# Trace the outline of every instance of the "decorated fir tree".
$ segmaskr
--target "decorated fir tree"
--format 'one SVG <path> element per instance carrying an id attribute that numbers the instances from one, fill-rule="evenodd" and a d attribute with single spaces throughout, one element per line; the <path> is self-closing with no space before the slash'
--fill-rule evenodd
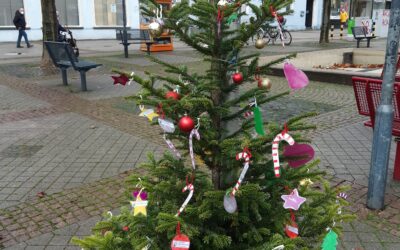
<path id="1" fill-rule="evenodd" d="M 117 70 L 125 80 L 130 77 L 143 88 L 142 92 L 133 97 L 140 105 L 141 115 L 152 121 L 152 125 L 161 126 L 166 143 L 171 150 L 159 159 L 149 156 L 149 161 L 140 166 L 147 170 L 145 175 L 133 174 L 127 181 L 132 206 L 123 207 L 119 215 L 108 215 L 93 228 L 93 235 L 82 239 L 74 238 L 74 242 L 85 249 L 214 249 L 284 249 L 320 248 L 328 229 L 340 233 L 340 222 L 351 217 L 337 211 L 347 202 L 337 197 L 342 188 L 331 188 L 328 182 L 323 179 L 324 173 L 317 170 L 318 160 L 312 160 L 313 152 L 308 140 L 301 138 L 302 131 L 313 128 L 302 121 L 314 114 L 304 114 L 297 117 L 288 117 L 284 124 L 277 124 L 262 117 L 259 107 L 268 108 L 267 103 L 289 93 L 282 93 L 274 96 L 269 94 L 270 82 L 262 76 L 267 74 L 270 66 L 289 58 L 284 58 L 265 65 L 258 65 L 258 54 L 241 55 L 242 48 L 263 23 L 278 20 L 289 12 L 276 12 L 290 5 L 291 1 L 281 0 L 271 1 L 265 0 L 261 6 L 256 6 L 245 0 L 229 1 L 198 0 L 191 3 L 182 1 L 163 14 L 166 19 L 153 21 L 150 25 L 152 35 L 157 37 L 163 28 L 170 30 L 184 42 L 202 54 L 211 67 L 204 75 L 192 73 L 186 66 L 176 66 L 152 59 L 165 66 L 167 74 L 148 74 L 148 79 Z M 304 75 L 287 62 L 285 67 L 289 82 L 293 88 L 303 87 Z M 241 7 L 245 3 L 255 15 L 254 21 L 235 28 L 230 27 L 232 22 L 244 15 Z M 159 6 L 154 2 L 147 2 L 142 7 L 142 12 L 149 16 L 159 15 Z M 239 91 L 239 85 L 245 82 L 256 83 L 254 87 L 245 91 Z M 257 49 L 264 45 L 262 40 L 256 39 Z M 196 32 L 189 32 L 189 28 L 195 28 Z M 292 74 L 300 74 L 294 80 Z M 160 88 L 158 82 L 164 83 Z"/>

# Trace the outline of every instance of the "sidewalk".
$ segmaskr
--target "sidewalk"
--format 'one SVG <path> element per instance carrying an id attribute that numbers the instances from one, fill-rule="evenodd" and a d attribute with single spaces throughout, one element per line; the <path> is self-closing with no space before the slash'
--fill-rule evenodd
<path id="1" fill-rule="evenodd" d="M 158 155 L 167 150 L 157 127 L 149 126 L 147 120 L 137 116 L 138 111 L 136 105 L 121 98 L 139 91 L 138 86 L 134 85 L 124 87 L 111 85 L 110 68 L 118 66 L 142 75 L 144 71 L 158 72 L 160 67 L 148 61 L 141 52 L 132 51 L 130 59 L 121 58 L 122 47 L 117 41 L 82 41 L 78 43 L 83 55 L 104 64 L 103 68 L 90 71 L 88 75 L 88 93 L 79 92 L 79 80 L 75 72 L 68 72 L 70 87 L 63 87 L 59 74 L 43 77 L 37 74 L 37 62 L 40 58 L 41 48 L 38 43 L 33 49 L 22 49 L 23 59 L 13 55 L 1 63 L 0 70 L 0 248 L 11 249 L 81 249 L 69 243 L 71 236 L 82 236 L 90 234 L 90 229 L 105 211 L 114 210 L 127 203 L 123 193 L 123 179 L 146 159 L 147 152 L 154 152 Z M 332 174 L 332 184 L 350 184 L 353 188 L 349 193 L 350 209 L 360 217 L 353 223 L 344 225 L 345 229 L 340 241 L 340 249 L 400 249 L 399 226 L 400 184 L 392 182 L 389 176 L 386 201 L 387 209 L 383 212 L 373 212 L 364 208 L 370 157 L 372 130 L 361 125 L 364 118 L 357 114 L 352 87 L 318 82 L 311 82 L 307 88 L 262 108 L 265 116 L 275 120 L 281 120 L 298 112 L 316 111 L 321 114 L 311 120 L 319 128 L 310 134 L 317 155 L 321 160 L 320 168 Z M 294 44 L 285 50 L 278 45 L 271 45 L 261 52 L 250 46 L 245 52 L 260 52 L 266 55 L 296 51 L 305 51 L 327 49 L 315 46 L 316 31 L 305 34 L 294 32 Z M 173 52 L 152 54 L 159 58 L 178 65 L 184 64 L 201 71 L 205 66 L 196 53 L 180 43 L 176 43 L 177 49 Z M 288 89 L 284 78 L 269 77 L 273 83 L 272 92 L 277 94 Z M 0 44 L 0 58 L 4 60 L 6 51 L 14 50 L 13 44 Z M 328 48 L 355 46 L 354 42 L 341 41 L 330 44 Z M 393 143 L 390 166 L 393 166 L 395 147 Z M 371 44 L 380 50 L 385 41 Z M 43 199 L 36 196 L 40 191 L 45 193 Z M 251 87 L 249 82 L 242 89 Z"/>

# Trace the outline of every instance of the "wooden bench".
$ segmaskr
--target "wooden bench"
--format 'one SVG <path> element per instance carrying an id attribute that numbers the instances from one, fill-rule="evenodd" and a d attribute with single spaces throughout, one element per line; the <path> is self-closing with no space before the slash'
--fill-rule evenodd
<path id="1" fill-rule="evenodd" d="M 150 54 L 150 48 L 153 43 L 154 43 L 147 29 L 129 29 L 131 30 L 127 30 L 127 47 L 131 44 L 138 44 L 145 43 L 147 48 L 147 53 Z M 124 44 L 123 29 L 117 29 L 116 32 L 116 38 L 122 42 L 119 44 Z"/>
<path id="2" fill-rule="evenodd" d="M 359 48 L 361 39 L 362 40 L 365 39 L 367 40 L 367 47 L 370 47 L 370 40 L 376 37 L 372 35 L 367 33 L 367 31 L 365 27 L 355 26 L 357 27 L 351 27 L 354 38 L 355 39 L 357 40 L 357 48 Z"/>
<path id="3" fill-rule="evenodd" d="M 365 78 L 357 77 L 353 77 L 352 79 L 355 96 L 358 110 L 359 114 L 370 117 L 363 125 L 373 128 L 375 123 L 375 111 L 380 103 L 381 95 L 382 80 L 378 79 Z M 400 136 L 400 83 L 396 82 L 394 85 L 393 94 L 393 99 L 392 103 L 394 111 L 394 117 L 393 122 L 392 135 L 398 137 Z M 399 143 L 400 141 L 396 140 L 397 145 L 396 150 L 396 154 L 395 158 L 393 179 L 400 182 L 400 147 Z"/>
<path id="4" fill-rule="evenodd" d="M 67 77 L 67 68 L 71 67 L 80 73 L 81 83 L 81 91 L 87 91 L 86 80 L 86 72 L 91 69 L 96 68 L 102 65 L 94 62 L 88 61 L 80 60 L 76 57 L 72 47 L 68 43 L 60 42 L 53 42 L 47 41 L 44 42 L 50 56 L 53 62 L 56 67 L 60 68 L 62 76 L 63 84 L 68 86 Z"/>

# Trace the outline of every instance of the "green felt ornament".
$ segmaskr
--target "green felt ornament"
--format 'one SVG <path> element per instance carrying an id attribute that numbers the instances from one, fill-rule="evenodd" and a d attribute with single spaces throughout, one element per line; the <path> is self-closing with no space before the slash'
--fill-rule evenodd
<path id="1" fill-rule="evenodd" d="M 228 17 L 227 22 L 229 25 L 234 21 L 238 19 L 238 15 L 235 11 L 235 13 L 233 13 Z"/>
<path id="2" fill-rule="evenodd" d="M 322 250 L 336 250 L 337 245 L 338 243 L 337 239 L 338 235 L 332 230 L 330 230 L 328 234 L 325 237 L 322 244 Z"/>
<path id="3" fill-rule="evenodd" d="M 261 112 L 258 106 L 254 106 L 253 110 L 254 116 L 255 128 L 256 132 L 260 135 L 265 135 L 265 133 L 263 129 L 263 122 Z"/>

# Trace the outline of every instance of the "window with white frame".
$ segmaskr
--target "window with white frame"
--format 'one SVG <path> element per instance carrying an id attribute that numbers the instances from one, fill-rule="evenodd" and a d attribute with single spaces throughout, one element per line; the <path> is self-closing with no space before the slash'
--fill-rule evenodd
<path id="1" fill-rule="evenodd" d="M 95 8 L 95 22 L 97 26 L 122 26 L 123 24 L 122 9 L 122 0 L 94 0 Z"/>
<path id="2" fill-rule="evenodd" d="M 19 8 L 23 8 L 23 0 L 0 0 L 0 26 L 14 26 L 13 21 L 14 16 L 16 12 Z"/>
<path id="3" fill-rule="evenodd" d="M 59 20 L 60 24 L 67 26 L 78 26 L 79 24 L 78 0 L 57 0 L 55 1 L 57 10 L 59 13 Z"/>

